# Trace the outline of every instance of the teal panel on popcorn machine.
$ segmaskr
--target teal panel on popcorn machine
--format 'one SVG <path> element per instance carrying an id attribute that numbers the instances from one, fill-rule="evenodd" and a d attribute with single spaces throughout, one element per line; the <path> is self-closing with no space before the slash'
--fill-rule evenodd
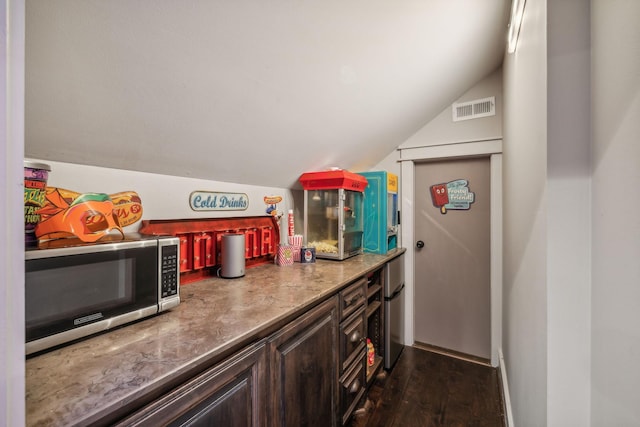
<path id="1" fill-rule="evenodd" d="M 366 178 L 369 184 L 366 188 L 364 194 L 364 224 L 363 247 L 364 252 L 384 254 L 397 247 L 398 219 L 398 180 L 397 175 L 384 171 L 371 171 L 359 173 Z"/>

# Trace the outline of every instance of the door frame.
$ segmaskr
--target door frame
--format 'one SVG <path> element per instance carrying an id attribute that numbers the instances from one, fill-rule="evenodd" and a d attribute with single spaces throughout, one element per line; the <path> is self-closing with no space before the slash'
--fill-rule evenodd
<path id="1" fill-rule="evenodd" d="M 399 148 L 399 161 L 401 165 L 401 203 L 402 221 L 401 238 L 407 249 L 405 256 L 405 284 L 406 300 L 414 303 L 405 304 L 405 328 L 404 343 L 412 346 L 415 341 L 414 331 L 415 327 L 414 313 L 415 297 L 415 269 L 414 242 L 416 241 L 414 212 L 415 190 L 415 162 L 427 160 L 449 160 L 470 157 L 486 156 L 490 158 L 491 208 L 490 222 L 491 230 L 490 236 L 491 264 L 490 268 L 491 310 L 491 365 L 496 368 L 499 363 L 498 353 L 502 348 L 502 257 L 502 139 L 489 139 L 476 141 L 405 148 Z"/>

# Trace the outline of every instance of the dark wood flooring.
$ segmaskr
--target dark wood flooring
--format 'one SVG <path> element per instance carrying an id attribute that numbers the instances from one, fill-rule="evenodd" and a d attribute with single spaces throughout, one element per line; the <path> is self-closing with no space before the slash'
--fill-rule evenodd
<path id="1" fill-rule="evenodd" d="M 391 373 L 383 372 L 370 387 L 368 402 L 352 418 L 350 427 L 414 427 L 447 426 L 504 427 L 504 413 L 497 369 L 488 366 L 417 348 L 406 346 Z"/>

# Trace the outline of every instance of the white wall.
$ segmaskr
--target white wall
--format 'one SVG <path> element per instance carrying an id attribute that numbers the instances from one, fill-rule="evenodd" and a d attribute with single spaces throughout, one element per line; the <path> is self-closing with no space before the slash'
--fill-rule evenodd
<path id="1" fill-rule="evenodd" d="M 0 426 L 24 426 L 25 415 L 24 344 L 24 261 L 23 168 L 22 163 L 24 140 L 24 2 L 20 0 L 5 0 L 0 3 L 0 57 L 2 58 L 0 72 L 0 130 L 1 175 L 0 185 L 0 265 Z"/>
<path id="2" fill-rule="evenodd" d="M 591 0 L 592 84 L 593 175 L 592 180 L 593 207 L 592 284 L 592 361 L 591 416 L 593 426 L 621 426 L 640 425 L 640 371 L 638 364 L 640 357 L 640 202 L 637 196 L 640 180 L 640 29 L 637 21 L 640 16 L 640 2 L 633 0 Z"/>
<path id="3" fill-rule="evenodd" d="M 503 65 L 504 86 L 503 149 L 504 241 L 503 287 L 503 347 L 509 382 L 509 388 L 515 424 L 520 427 L 546 425 L 547 351 L 547 285 L 546 281 L 547 225 L 547 141 L 546 20 L 546 0 L 528 0 L 516 53 L 506 56 Z"/>
<path id="4" fill-rule="evenodd" d="M 590 145 L 590 77 L 589 0 L 547 1 L 547 181 L 548 218 L 547 232 L 547 426 L 590 425 L 590 348 L 591 284 Z"/>
<path id="5" fill-rule="evenodd" d="M 156 174 L 136 171 L 120 170 L 52 161 L 44 159 L 34 159 L 38 162 L 49 164 L 52 170 L 49 174 L 48 185 L 67 189 L 82 193 L 87 192 L 95 192 L 111 194 L 122 191 L 136 191 L 142 200 L 143 212 L 143 219 L 221 218 L 228 217 L 265 216 L 268 205 L 264 201 L 264 196 L 281 196 L 283 200 L 277 206 L 277 210 L 285 213 L 294 206 L 291 191 L 287 189 L 246 185 Z M 194 191 L 204 191 L 230 193 L 245 193 L 250 203 L 246 210 L 228 211 L 193 211 L 189 205 L 189 194 Z M 124 231 L 137 231 L 140 222 L 129 227 Z M 301 212 L 303 206 L 297 207 Z"/>
<path id="6" fill-rule="evenodd" d="M 84 164 L 257 185 L 291 187 L 302 172 L 336 166 L 352 170 L 369 168 L 433 116 L 464 89 L 500 65 L 508 0 L 410 1 L 391 2 L 256 0 L 217 1 L 137 0 L 46 0 L 27 3 L 26 93 L 26 155 L 71 163 Z"/>
<path id="7" fill-rule="evenodd" d="M 400 145 L 397 149 L 404 149 L 417 148 L 444 144 L 502 138 L 502 111 L 503 107 L 502 82 L 502 68 L 499 68 L 477 83 L 454 102 L 463 102 L 492 96 L 496 96 L 496 115 L 477 119 L 457 122 L 452 122 L 451 106 L 447 107 L 433 119 Z M 399 150 L 395 150 L 370 170 L 386 170 L 399 176 L 401 175 L 400 154 Z"/>
<path id="8" fill-rule="evenodd" d="M 399 146 L 403 149 L 435 145 L 491 139 L 500 139 L 502 134 L 503 99 L 502 94 L 502 68 L 498 68 L 480 81 L 458 98 L 455 102 L 465 102 L 495 96 L 496 100 L 496 115 L 476 119 L 453 122 L 451 105 L 447 107 L 437 116 Z"/>
<path id="9" fill-rule="evenodd" d="M 628 426 L 640 424 L 640 370 L 636 367 L 640 356 L 640 262 L 640 205 L 633 193 L 640 185 L 640 55 L 640 29 L 635 22 L 640 14 L 639 1 L 575 0 L 556 2 L 528 0 L 517 54 L 508 56 L 504 63 L 505 93 L 505 353 L 516 425 L 581 426 Z"/>

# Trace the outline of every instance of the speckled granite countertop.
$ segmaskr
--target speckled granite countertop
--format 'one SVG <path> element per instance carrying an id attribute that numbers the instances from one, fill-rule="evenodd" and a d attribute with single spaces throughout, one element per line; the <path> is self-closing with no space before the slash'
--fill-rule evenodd
<path id="1" fill-rule="evenodd" d="M 209 366 L 218 360 L 271 333 L 285 322 L 333 294 L 354 280 L 381 266 L 405 251 L 401 248 L 386 255 L 364 254 L 342 261 L 319 260 L 314 264 L 296 264 L 284 267 L 265 265 L 248 268 L 244 277 L 229 280 L 214 278 L 181 286 L 181 304 L 170 311 L 28 359 L 26 363 L 26 419 L 29 426 L 87 425 L 96 423 L 111 414 L 164 389 L 178 379 Z"/>

